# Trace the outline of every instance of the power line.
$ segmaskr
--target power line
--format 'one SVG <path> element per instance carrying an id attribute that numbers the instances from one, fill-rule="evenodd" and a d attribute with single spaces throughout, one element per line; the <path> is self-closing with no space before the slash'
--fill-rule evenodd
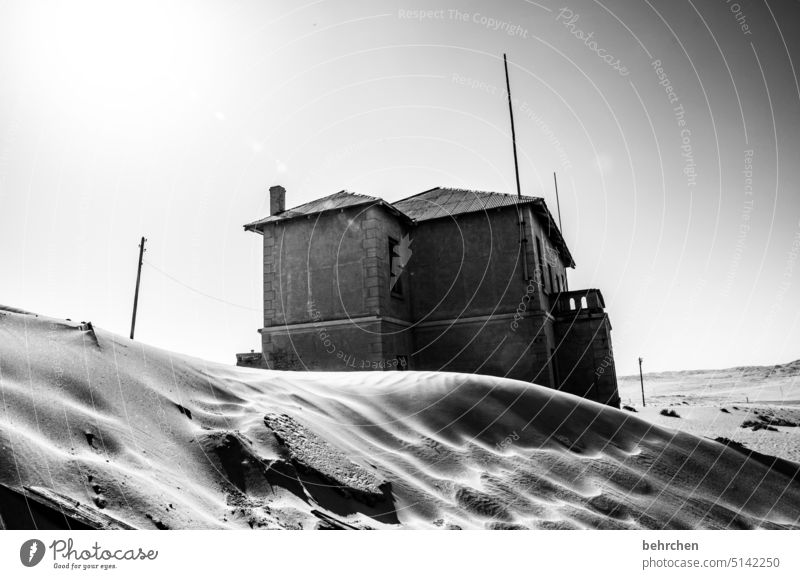
<path id="1" fill-rule="evenodd" d="M 234 303 L 228 301 L 204 292 L 185 283 L 159 268 L 148 261 L 144 261 L 143 263 L 166 277 L 175 283 L 199 295 L 230 306 L 246 310 L 260 312 L 260 309 Z"/>

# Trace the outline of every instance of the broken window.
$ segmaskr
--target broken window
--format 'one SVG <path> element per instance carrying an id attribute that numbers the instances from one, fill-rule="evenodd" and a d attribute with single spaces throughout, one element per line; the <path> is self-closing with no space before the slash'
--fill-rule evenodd
<path id="1" fill-rule="evenodd" d="M 401 276 L 403 270 L 403 266 L 401 258 L 402 252 L 399 241 L 389 237 L 389 265 L 390 289 L 392 294 L 398 296 L 403 296 L 403 286 Z"/>
<path id="2" fill-rule="evenodd" d="M 400 297 L 404 294 L 404 290 L 402 276 L 412 256 L 412 250 L 411 245 L 413 241 L 408 233 L 402 235 L 399 241 L 390 237 L 388 241 L 389 245 L 389 277 L 391 294 L 396 297 Z"/>
<path id="3" fill-rule="evenodd" d="M 539 238 L 537 235 L 536 240 L 537 257 L 538 265 L 540 282 L 543 288 L 546 292 L 545 283 L 545 275 L 543 257 L 542 246 Z"/>

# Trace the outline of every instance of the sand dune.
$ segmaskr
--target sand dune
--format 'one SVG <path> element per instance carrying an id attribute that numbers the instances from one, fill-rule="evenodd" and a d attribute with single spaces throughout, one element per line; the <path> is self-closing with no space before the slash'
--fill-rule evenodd
<path id="1" fill-rule="evenodd" d="M 800 528 L 800 485 L 784 467 L 780 472 L 723 444 L 652 424 L 634 415 L 524 382 L 482 376 L 423 372 L 349 373 L 302 373 L 253 370 L 210 363 L 150 347 L 83 324 L 0 309 L 0 514 L 6 527 L 185 528 Z"/>

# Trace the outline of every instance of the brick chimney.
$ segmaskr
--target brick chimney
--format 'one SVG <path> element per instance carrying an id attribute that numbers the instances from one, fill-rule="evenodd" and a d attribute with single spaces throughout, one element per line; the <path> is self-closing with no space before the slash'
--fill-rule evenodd
<path id="1" fill-rule="evenodd" d="M 279 185 L 276 185 L 269 188 L 270 196 L 270 216 L 278 215 L 286 210 L 285 204 L 286 192 L 285 188 Z"/>

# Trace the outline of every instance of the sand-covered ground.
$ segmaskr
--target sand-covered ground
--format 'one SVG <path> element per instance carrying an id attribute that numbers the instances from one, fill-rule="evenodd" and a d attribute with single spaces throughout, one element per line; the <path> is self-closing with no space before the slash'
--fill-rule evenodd
<path id="1" fill-rule="evenodd" d="M 153 348 L 84 324 L 7 310 L 0 309 L 0 523 L 9 529 L 29 525 L 180 529 L 193 528 L 800 528 L 800 485 L 791 463 L 778 463 L 693 434 L 661 427 L 633 412 L 618 410 L 524 382 L 472 375 L 416 372 L 310 373 L 262 371 L 215 364 Z"/>
<path id="2" fill-rule="evenodd" d="M 683 430 L 699 436 L 712 438 L 723 437 L 741 444 L 752 450 L 800 463 L 800 360 L 789 363 L 766 367 L 741 367 L 728 369 L 657 373 L 644 375 L 646 406 L 642 408 L 640 376 L 623 377 L 618 382 L 623 405 L 635 408 L 639 416 L 662 426 Z M 662 412 L 674 412 L 678 416 L 665 416 Z"/>

